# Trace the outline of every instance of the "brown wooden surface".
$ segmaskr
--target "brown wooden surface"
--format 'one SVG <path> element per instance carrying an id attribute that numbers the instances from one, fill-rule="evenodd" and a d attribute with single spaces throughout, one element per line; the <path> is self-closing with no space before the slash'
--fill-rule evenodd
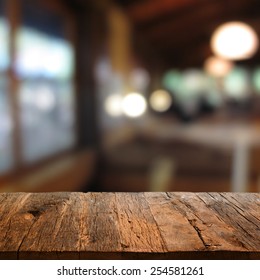
<path id="1" fill-rule="evenodd" d="M 0 198 L 0 259 L 143 259 L 260 259 L 260 194 L 224 193 L 37 193 L 1 193 Z"/>
<path id="2" fill-rule="evenodd" d="M 97 156 L 95 151 L 90 149 L 86 149 L 77 152 L 65 154 L 65 155 L 37 167 L 28 170 L 28 171 L 7 179 L 3 182 L 0 181 L 0 191 L 3 192 L 45 192 L 76 191 L 80 191 L 84 187 L 88 185 L 93 178 L 96 166 Z"/>

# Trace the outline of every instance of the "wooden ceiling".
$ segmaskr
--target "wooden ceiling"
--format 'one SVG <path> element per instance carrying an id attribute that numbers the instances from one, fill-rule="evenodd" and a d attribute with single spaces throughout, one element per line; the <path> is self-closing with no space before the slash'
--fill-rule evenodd
<path id="1" fill-rule="evenodd" d="M 209 43 L 212 33 L 219 24 L 229 21 L 243 21 L 251 24 L 260 36 L 260 0 L 88 0 L 63 0 L 77 6 L 79 10 L 88 9 L 91 2 L 97 5 L 114 2 L 122 7 L 128 17 L 133 25 L 135 54 L 148 64 L 152 61 L 156 61 L 157 65 L 161 65 L 164 68 L 174 67 L 183 68 L 189 67 L 202 66 L 205 59 L 212 54 Z M 252 60 L 241 63 L 260 64 L 260 50 Z"/>
<path id="2" fill-rule="evenodd" d="M 211 51 L 209 45 L 211 34 L 218 25 L 227 21 L 240 20 L 244 21 L 252 25 L 260 36 L 260 0 L 116 0 L 117 3 L 122 6 L 126 13 L 129 17 L 134 27 L 135 40 L 137 48 L 145 56 L 153 50 L 153 52 L 165 67 L 187 67 L 200 66 L 207 57 L 211 55 Z M 250 62 L 260 62 L 259 52 Z"/>

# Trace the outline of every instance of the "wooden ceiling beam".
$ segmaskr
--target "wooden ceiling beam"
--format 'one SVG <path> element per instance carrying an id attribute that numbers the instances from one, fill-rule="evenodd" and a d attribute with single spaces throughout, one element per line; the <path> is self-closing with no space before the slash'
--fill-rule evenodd
<path id="1" fill-rule="evenodd" d="M 165 69 L 173 67 L 178 68 L 185 68 L 195 66 L 202 67 L 204 62 L 212 53 L 207 37 L 200 36 L 198 37 L 189 44 L 183 45 L 182 48 L 169 48 L 161 49 L 159 53 L 160 53 L 160 57 L 161 61 L 165 61 Z M 260 48 L 257 52 L 253 58 L 244 61 L 240 61 L 239 63 L 256 66 L 260 64 Z M 256 19 L 248 19 L 248 23 L 253 26 L 257 33 L 260 34 L 260 18 Z"/>
<path id="2" fill-rule="evenodd" d="M 245 14 L 247 10 L 250 6 L 250 2 L 255 0 L 236 1 L 232 0 L 226 1 L 222 1 L 210 1 L 202 7 L 198 9 L 189 12 L 177 18 L 173 18 L 166 22 L 159 23 L 153 28 L 148 28 L 145 32 L 146 37 L 153 42 L 160 41 L 161 39 L 165 39 L 169 38 L 169 35 L 175 36 L 175 34 L 179 34 L 183 33 L 189 36 L 193 31 L 195 29 L 203 30 L 208 29 L 208 26 L 212 26 L 212 21 L 218 21 L 225 20 L 229 18 L 235 19 L 241 15 Z M 224 2 L 227 2 L 225 6 Z"/>
<path id="3" fill-rule="evenodd" d="M 158 18 L 164 15 L 164 14 L 168 14 L 169 12 L 184 8 L 184 7 L 188 7 L 192 4 L 199 2 L 203 0 L 153 0 L 151 1 L 143 1 L 140 3 L 135 3 L 128 8 L 127 11 L 132 21 L 133 20 L 136 24 L 140 24 L 148 21 L 152 19 Z"/>
<path id="4" fill-rule="evenodd" d="M 224 16 L 220 19 L 212 19 L 212 21 L 209 25 L 204 27 L 204 29 L 198 27 L 194 27 L 192 31 L 193 32 L 188 32 L 184 33 L 184 32 L 175 33 L 173 37 L 169 37 L 165 40 L 161 39 L 160 41 L 158 40 L 153 42 L 151 39 L 147 39 L 153 47 L 161 51 L 165 51 L 170 50 L 174 51 L 180 49 L 182 49 L 187 46 L 191 48 L 194 44 L 200 40 L 207 40 L 208 44 L 210 43 L 210 40 L 212 33 L 216 26 L 218 26 L 225 21 L 229 20 L 230 16 Z M 245 17 L 245 16 L 241 14 L 242 15 L 238 18 L 241 20 L 248 23 L 256 30 L 259 35 L 260 33 L 260 26 L 256 24 L 256 20 L 253 19 L 249 17 Z"/>
<path id="5" fill-rule="evenodd" d="M 202 13 L 200 18 L 196 18 L 198 23 L 196 26 L 193 21 L 189 23 L 191 30 L 184 32 L 180 29 L 176 29 L 174 32 L 166 34 L 164 39 L 153 41 L 148 37 L 143 36 L 143 40 L 147 40 L 147 45 L 152 45 L 157 51 L 160 55 L 160 59 L 165 61 L 165 65 L 173 64 L 175 63 L 181 67 L 184 65 L 196 65 L 203 62 L 211 53 L 209 44 L 211 35 L 216 26 L 220 24 L 224 21 L 230 20 L 230 17 L 234 19 L 245 19 L 245 11 L 244 6 L 238 5 L 238 9 L 231 9 L 231 12 L 221 12 L 219 9 L 218 12 L 220 12 L 221 16 L 216 12 L 209 13 L 210 10 L 207 10 L 208 14 L 204 18 Z M 252 21 L 249 17 L 247 21 Z M 173 36 L 169 36 L 169 34 L 173 34 Z"/>

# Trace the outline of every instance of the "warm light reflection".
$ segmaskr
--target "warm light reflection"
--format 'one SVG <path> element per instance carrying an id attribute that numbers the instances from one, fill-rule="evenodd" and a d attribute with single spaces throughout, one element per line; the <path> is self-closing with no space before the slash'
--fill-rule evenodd
<path id="1" fill-rule="evenodd" d="M 124 114 L 128 116 L 133 118 L 138 117 L 144 114 L 146 110 L 147 106 L 146 100 L 145 99 L 141 94 L 137 93 L 130 93 L 124 97 L 122 105 L 123 110 Z"/>
<path id="2" fill-rule="evenodd" d="M 122 113 L 122 100 L 123 100 L 121 95 L 119 94 L 112 94 L 114 95 L 110 95 L 105 101 L 105 111 L 110 115 L 116 117 L 116 116 L 120 116 Z"/>
<path id="3" fill-rule="evenodd" d="M 246 59 L 250 58 L 254 55 L 258 48 L 258 39 L 257 35 L 253 29 L 248 25 L 244 23 L 240 22 L 230 22 L 224 24 L 217 28 L 212 37 L 211 41 L 211 45 L 213 52 L 217 55 L 227 59 L 235 60 Z"/>
<path id="4" fill-rule="evenodd" d="M 205 62 L 204 66 L 204 70 L 210 75 L 214 77 L 223 77 L 227 75 L 232 69 L 233 68 L 233 64 L 232 62 L 219 57 L 211 56 L 213 57 L 209 57 Z"/>
<path id="5" fill-rule="evenodd" d="M 172 99 L 170 95 L 167 91 L 163 90 L 158 90 L 154 92 L 153 92 L 149 100 L 151 105 L 152 109 L 159 112 L 163 112 L 167 111 L 170 107 L 172 103 Z"/>

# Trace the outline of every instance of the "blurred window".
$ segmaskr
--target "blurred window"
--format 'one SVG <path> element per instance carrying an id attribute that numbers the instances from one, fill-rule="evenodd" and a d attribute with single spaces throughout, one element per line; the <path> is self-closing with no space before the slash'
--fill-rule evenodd
<path id="1" fill-rule="evenodd" d="M 12 139 L 13 133 L 13 125 L 10 112 L 10 106 L 7 93 L 7 78 L 5 75 L 1 74 L 0 81 L 0 174 L 10 170 L 13 166 L 13 144 Z"/>
<path id="2" fill-rule="evenodd" d="M 73 49 L 70 43 L 64 39 L 59 38 L 52 35 L 49 35 L 35 29 L 28 27 L 23 27 L 19 29 L 16 40 L 17 46 L 17 57 L 15 67 L 17 75 L 22 79 L 33 78 L 62 79 L 68 79 L 72 78 L 73 72 Z"/>
<path id="3" fill-rule="evenodd" d="M 7 73 L 10 64 L 9 47 L 9 26 L 7 20 L 5 16 L 5 2 L 0 0 L 0 40 L 1 44 L 0 53 L 0 174 L 6 172 L 12 168 L 14 159 L 13 158 L 12 136 L 13 128 L 12 118 L 11 117 L 10 102 L 8 94 L 8 87 L 9 81 Z"/>
<path id="4" fill-rule="evenodd" d="M 6 19 L 0 12 L 0 40 L 1 44 L 0 53 L 0 72 L 2 73 L 7 71 L 10 63 L 9 48 L 9 37 L 8 35 L 9 31 L 9 27 Z M 1 9 L 1 4 L 0 7 Z"/>
<path id="5" fill-rule="evenodd" d="M 16 2 L 17 6 L 13 5 L 8 6 L 11 12 L 15 9 L 21 19 L 19 24 L 13 23 L 14 28 L 13 32 L 9 32 L 8 21 L 4 16 L 3 0 L 0 0 L 0 89 L 0 175 L 14 168 L 15 161 L 23 165 L 39 161 L 74 147 L 76 142 L 75 128 L 74 77 L 74 51 L 67 29 L 68 24 L 67 15 L 63 14 L 60 9 L 53 9 L 45 7 L 42 2 L 26 0 Z M 15 146 L 18 151 L 18 158 L 13 157 Z M 10 49 L 9 42 L 13 42 L 14 50 Z M 17 140 L 13 134 L 13 129 L 18 136 Z M 9 89 L 8 84 L 13 85 Z M 15 114 L 11 114 L 15 110 Z"/>
<path id="6" fill-rule="evenodd" d="M 23 157 L 25 161 L 34 161 L 53 154 L 73 146 L 75 142 L 74 127 L 74 119 L 73 112 L 74 108 L 73 79 L 73 50 L 68 41 L 30 28 L 22 27 L 17 34 L 17 50 L 16 71 L 20 80 L 19 94 L 20 116 L 22 136 Z"/>

